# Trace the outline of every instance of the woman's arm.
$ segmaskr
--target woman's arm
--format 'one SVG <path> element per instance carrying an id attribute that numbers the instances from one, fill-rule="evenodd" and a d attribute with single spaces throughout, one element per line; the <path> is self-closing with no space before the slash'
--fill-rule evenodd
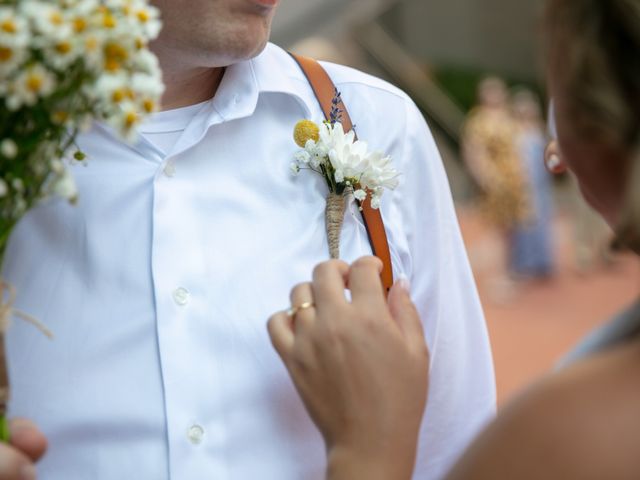
<path id="1" fill-rule="evenodd" d="M 312 282 L 299 285 L 291 293 L 291 304 L 295 307 L 313 302 L 314 307 L 300 310 L 292 317 L 285 312 L 274 315 L 269 322 L 269 331 L 272 339 L 314 421 L 324 436 L 328 454 L 328 477 L 332 480 L 364 478 L 371 479 L 410 479 L 414 468 L 417 439 L 427 397 L 429 358 L 419 317 L 403 281 L 396 285 L 385 299 L 379 277 L 381 262 L 372 256 L 354 262 L 351 267 L 340 261 L 326 262 L 315 269 Z M 345 287 L 351 291 L 351 302 L 345 298 Z"/>
<path id="2" fill-rule="evenodd" d="M 417 437 L 426 400 L 429 359 L 418 315 L 402 283 L 396 284 L 385 300 L 379 278 L 381 262 L 369 256 L 358 261 L 350 268 L 341 261 L 331 261 L 316 268 L 312 282 L 299 285 L 292 291 L 291 302 L 294 307 L 310 302 L 316 306 L 298 311 L 294 318 L 284 313 L 274 315 L 268 323 L 271 337 L 313 419 L 325 438 L 328 456 L 327 479 L 332 480 L 403 480 L 411 478 L 415 461 Z M 502 410 L 500 414 L 471 445 L 446 478 L 450 480 L 537 479 L 635 479 L 640 468 L 640 416 L 638 410 L 640 397 L 640 341 L 635 341 L 591 358 L 544 379 Z M 352 301 L 348 302 L 344 294 L 345 287 L 351 291 Z"/>

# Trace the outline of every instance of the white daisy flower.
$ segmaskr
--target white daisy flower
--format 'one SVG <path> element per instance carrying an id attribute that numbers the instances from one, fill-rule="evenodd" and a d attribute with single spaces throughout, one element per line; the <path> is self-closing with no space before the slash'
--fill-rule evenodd
<path id="1" fill-rule="evenodd" d="M 159 97 L 164 91 L 164 86 L 161 81 L 159 81 L 158 77 L 144 73 L 134 73 L 131 79 L 131 89 L 137 94 L 143 96 L 152 96 Z"/>
<path id="2" fill-rule="evenodd" d="M 135 70 L 141 73 L 145 73 L 152 75 L 156 77 L 160 77 L 160 66 L 157 58 L 154 54 L 144 48 L 143 50 L 137 50 L 131 59 L 131 64 Z"/>
<path id="3" fill-rule="evenodd" d="M 129 83 L 129 77 L 123 72 L 113 74 L 103 74 L 88 92 L 90 96 L 104 103 L 105 108 L 109 109 L 126 101 L 131 101 L 133 96 Z"/>
<path id="4" fill-rule="evenodd" d="M 366 199 L 367 195 L 366 191 L 361 189 L 359 189 L 354 192 L 354 196 L 357 200 L 362 202 L 363 201 Z"/>
<path id="5" fill-rule="evenodd" d="M 16 15 L 15 9 L 6 7 L 0 7 L 0 75 L 6 78 L 12 74 L 24 61 L 27 57 L 28 52 L 29 34 L 28 24 L 24 19 Z"/>
<path id="6" fill-rule="evenodd" d="M 7 99 L 7 105 L 11 110 L 16 110 L 24 105 L 31 106 L 35 105 L 38 100 L 47 96 L 55 90 L 56 84 L 56 79 L 54 75 L 41 64 L 35 64 L 20 72 L 15 79 L 9 86 L 9 96 Z"/>
<path id="7" fill-rule="evenodd" d="M 8 138 L 3 140 L 0 144 L 0 152 L 5 158 L 12 159 L 16 157 L 18 153 L 18 147 L 15 141 Z"/>
<path id="8" fill-rule="evenodd" d="M 73 176 L 71 174 L 68 169 L 64 169 L 62 173 L 55 178 L 51 187 L 51 193 L 62 198 L 72 202 L 77 199 L 78 192 L 76 183 Z"/>
<path id="9" fill-rule="evenodd" d="M 42 34 L 39 39 L 43 46 L 46 45 L 49 38 L 57 38 L 69 36 L 73 33 L 72 26 L 66 17 L 64 11 L 58 6 L 51 2 L 32 0 L 23 0 L 20 4 L 21 13 L 31 22 L 36 32 Z M 37 36 L 34 40 L 38 40 Z"/>

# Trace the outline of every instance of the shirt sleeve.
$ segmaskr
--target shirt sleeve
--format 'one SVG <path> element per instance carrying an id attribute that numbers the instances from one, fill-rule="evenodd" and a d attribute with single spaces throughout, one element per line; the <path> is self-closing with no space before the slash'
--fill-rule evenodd
<path id="1" fill-rule="evenodd" d="M 402 158 L 396 160 L 402 175 L 402 183 L 393 193 L 393 202 L 388 211 L 394 225 L 399 219 L 408 254 L 400 257 L 401 267 L 409 278 L 413 299 L 417 306 L 425 327 L 425 333 L 431 356 L 429 397 L 421 431 L 417 465 L 414 478 L 423 480 L 441 478 L 478 432 L 495 413 L 496 400 L 494 370 L 486 325 L 457 220 L 447 179 L 437 147 L 422 115 L 413 103 L 406 99 L 405 141 L 400 150 Z"/>

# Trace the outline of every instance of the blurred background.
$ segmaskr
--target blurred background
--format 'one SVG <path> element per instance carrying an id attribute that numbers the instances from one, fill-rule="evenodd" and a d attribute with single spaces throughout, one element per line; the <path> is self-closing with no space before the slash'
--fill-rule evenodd
<path id="1" fill-rule="evenodd" d="M 569 175 L 550 176 L 544 168 L 544 149 L 549 139 L 543 65 L 538 46 L 543 42 L 538 28 L 543 1 L 528 0 L 281 0 L 271 41 L 287 49 L 319 59 L 348 65 L 386 79 L 409 93 L 423 113 L 432 130 L 441 151 L 456 204 L 461 227 L 483 303 L 493 347 L 500 403 L 518 392 L 522 387 L 547 372 L 582 336 L 637 298 L 640 287 L 640 263 L 632 254 L 611 249 L 612 234 L 581 199 L 576 185 Z"/>

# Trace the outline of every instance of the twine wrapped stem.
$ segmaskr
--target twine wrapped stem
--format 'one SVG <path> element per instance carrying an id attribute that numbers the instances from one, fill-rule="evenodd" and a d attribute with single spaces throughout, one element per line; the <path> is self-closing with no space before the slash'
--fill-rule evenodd
<path id="1" fill-rule="evenodd" d="M 330 192 L 327 197 L 326 212 L 326 228 L 330 254 L 330 258 L 335 259 L 340 259 L 340 238 L 346 207 L 346 195 Z"/>

